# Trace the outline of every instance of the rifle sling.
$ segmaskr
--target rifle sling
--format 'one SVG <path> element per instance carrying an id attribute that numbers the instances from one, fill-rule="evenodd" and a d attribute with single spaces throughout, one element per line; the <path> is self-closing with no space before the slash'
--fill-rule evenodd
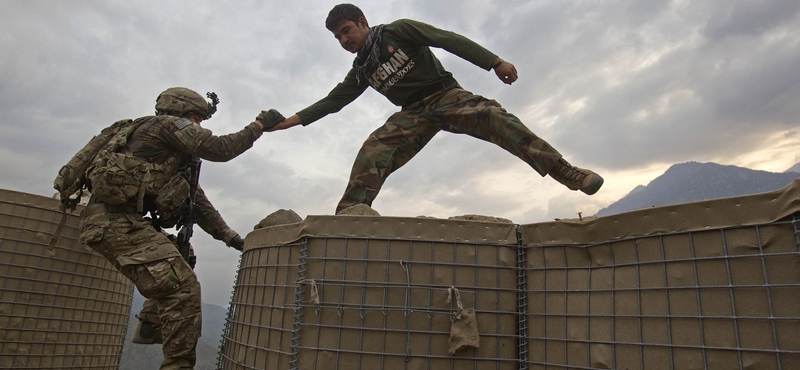
<path id="1" fill-rule="evenodd" d="M 55 248 L 56 244 L 62 233 L 66 223 L 68 215 L 66 208 L 62 213 L 61 219 L 54 233 L 51 237 L 50 241 L 47 247 L 49 250 L 53 250 Z"/>

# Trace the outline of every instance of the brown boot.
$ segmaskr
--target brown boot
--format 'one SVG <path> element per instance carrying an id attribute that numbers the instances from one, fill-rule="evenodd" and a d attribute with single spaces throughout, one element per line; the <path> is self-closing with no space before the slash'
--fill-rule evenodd
<path id="1" fill-rule="evenodd" d="M 162 338 L 160 328 L 157 328 L 152 322 L 146 321 L 140 319 L 134 334 L 132 341 L 133 343 L 142 344 L 162 344 Z"/>
<path id="2" fill-rule="evenodd" d="M 575 167 L 561 157 L 549 174 L 552 178 L 572 190 L 579 190 L 588 195 L 592 195 L 596 193 L 604 183 L 603 177 L 590 170 Z"/>

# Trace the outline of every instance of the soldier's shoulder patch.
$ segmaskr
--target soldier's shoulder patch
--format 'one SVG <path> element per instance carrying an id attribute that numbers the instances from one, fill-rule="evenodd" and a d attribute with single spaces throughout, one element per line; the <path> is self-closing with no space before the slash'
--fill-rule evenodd
<path id="1" fill-rule="evenodd" d="M 180 118 L 176 120 L 175 119 L 174 124 L 179 130 L 184 128 L 193 124 L 193 122 L 186 118 Z"/>

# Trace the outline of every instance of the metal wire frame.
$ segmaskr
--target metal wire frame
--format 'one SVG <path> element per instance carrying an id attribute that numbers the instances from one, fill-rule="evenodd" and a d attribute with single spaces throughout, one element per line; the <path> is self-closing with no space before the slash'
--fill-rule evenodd
<path id="1" fill-rule="evenodd" d="M 290 262 L 290 257 L 293 250 L 302 248 L 302 242 L 271 248 L 259 248 L 246 250 L 242 255 L 222 341 L 217 368 L 223 369 L 229 363 L 240 369 L 263 369 L 270 360 L 277 364 L 283 364 L 278 360 L 285 359 L 287 365 L 293 356 L 288 345 L 284 350 L 280 345 L 285 338 L 291 338 L 292 330 L 283 316 L 278 320 L 272 315 L 262 324 L 262 312 L 266 310 L 289 310 L 289 306 L 282 303 L 275 304 L 279 299 L 285 303 L 285 297 L 279 296 L 278 289 L 285 294 L 290 290 L 295 293 L 295 284 L 267 285 L 265 281 L 278 281 L 280 269 L 287 270 L 281 276 L 285 282 L 297 275 L 291 272 L 298 270 L 299 264 Z M 264 292 L 258 302 L 248 302 L 248 294 L 255 291 Z M 262 261 L 265 254 L 268 261 L 282 261 L 282 263 L 272 263 L 267 266 L 258 266 L 255 261 Z M 257 274 L 256 283 L 245 284 L 251 274 Z M 266 272 L 261 273 L 264 267 L 273 268 L 269 277 Z M 255 338 L 249 337 L 255 332 Z M 263 348 L 258 345 L 265 343 Z M 257 366 L 248 364 L 263 364 Z M 283 368 L 279 365 L 275 369 Z"/>
<path id="2" fill-rule="evenodd" d="M 798 227 L 798 221 L 797 214 L 793 214 L 792 217 L 792 223 L 796 240 L 798 255 L 800 255 L 800 227 Z"/>
<path id="3" fill-rule="evenodd" d="M 294 370 L 299 369 L 297 365 L 300 348 L 300 331 L 302 323 L 302 313 L 301 306 L 296 302 L 302 302 L 304 294 L 303 288 L 304 284 L 303 283 L 306 279 L 306 268 L 308 249 L 308 245 L 307 238 L 304 238 L 301 243 L 298 271 L 297 274 L 298 283 L 295 288 L 295 303 L 293 308 L 294 318 L 291 341 L 290 358 L 289 365 L 290 369 Z"/>
<path id="4" fill-rule="evenodd" d="M 217 363 L 216 368 L 221 370 L 225 357 L 223 354 L 225 351 L 226 339 L 231 330 L 231 324 L 235 310 L 233 304 L 231 304 L 226 315 L 222 336 L 220 337 L 220 341 L 218 349 Z M 233 285 L 230 298 L 229 298 L 228 302 L 235 302 L 234 298 L 236 294 L 235 287 L 238 286 L 240 277 L 239 271 L 241 271 L 243 259 L 243 256 L 240 254 Z"/>
<path id="5" fill-rule="evenodd" d="M 528 327 L 527 316 L 528 306 L 527 299 L 528 293 L 526 266 L 527 262 L 526 251 L 522 244 L 522 230 L 518 224 L 516 229 L 517 243 L 517 274 L 518 306 L 518 326 L 517 328 L 518 342 L 517 350 L 519 363 L 518 370 L 528 370 Z"/>

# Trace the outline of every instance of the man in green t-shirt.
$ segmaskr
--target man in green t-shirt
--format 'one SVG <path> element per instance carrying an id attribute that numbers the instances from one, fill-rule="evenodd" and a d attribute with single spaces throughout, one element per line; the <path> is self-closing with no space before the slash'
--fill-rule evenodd
<path id="1" fill-rule="evenodd" d="M 341 109 L 361 95 L 370 86 L 401 108 L 367 138 L 356 157 L 345 193 L 336 208 L 336 212 L 360 203 L 371 205 L 387 177 L 406 163 L 428 143 L 439 130 L 465 134 L 494 143 L 527 163 L 542 176 L 548 175 L 572 190 L 579 190 L 590 195 L 596 193 L 603 184 L 603 178 L 592 171 L 572 166 L 548 143 L 534 134 L 515 116 L 509 113 L 497 102 L 472 93 L 463 89 L 430 50 L 430 46 L 444 49 L 486 70 L 493 70 L 500 80 L 509 85 L 517 80 L 517 72 L 514 66 L 466 37 L 413 20 L 401 19 L 388 24 L 370 27 L 362 11 L 352 4 L 339 4 L 331 10 L 326 20 L 326 25 L 344 49 L 357 55 L 345 79 L 325 97 L 275 126 L 272 131 L 285 129 L 301 124 L 305 126 Z"/>

